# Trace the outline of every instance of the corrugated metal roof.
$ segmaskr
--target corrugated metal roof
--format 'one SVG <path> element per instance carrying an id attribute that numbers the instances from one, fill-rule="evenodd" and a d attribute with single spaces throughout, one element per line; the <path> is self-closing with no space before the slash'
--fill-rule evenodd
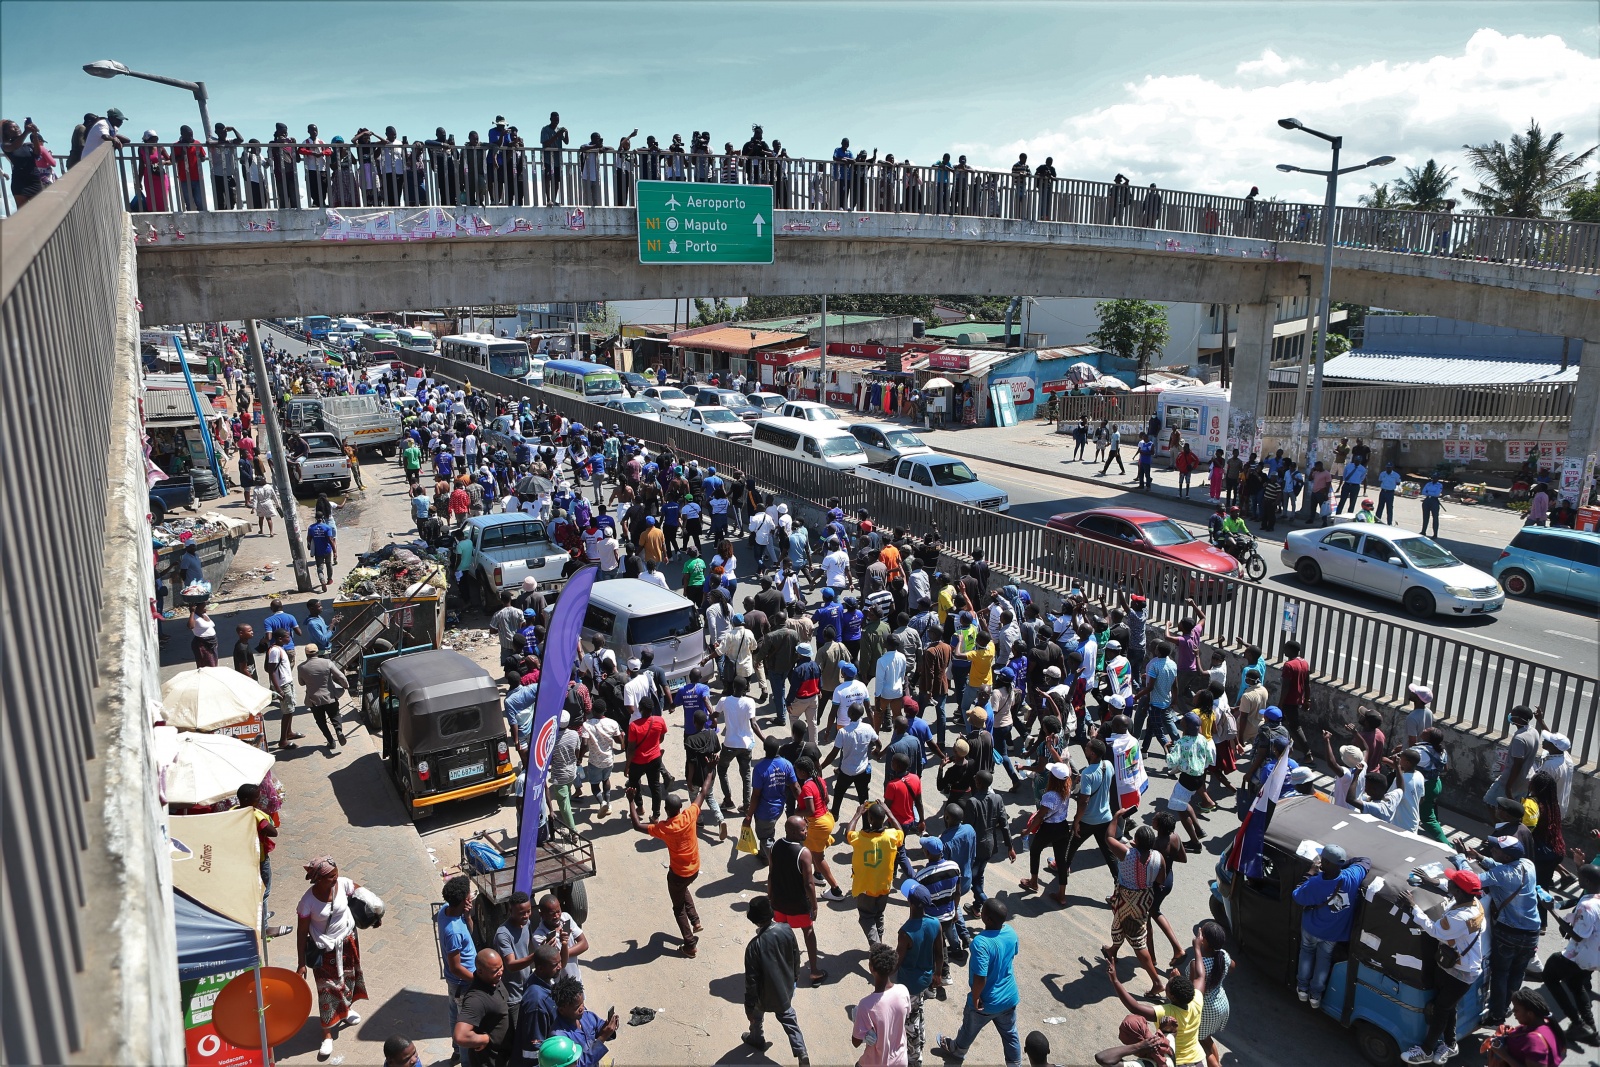
<path id="1" fill-rule="evenodd" d="M 1326 361 L 1324 372 L 1326 377 L 1334 379 L 1428 385 L 1556 384 L 1576 382 L 1578 371 L 1575 364 L 1562 371 L 1560 364 L 1519 359 L 1497 359 L 1466 356 L 1434 356 L 1403 353 L 1384 353 L 1357 349 Z"/>
<path id="2" fill-rule="evenodd" d="M 1104 350 L 1092 345 L 1074 345 L 1039 349 L 1035 352 L 1038 361 L 1043 362 L 1062 359 L 1083 360 L 1085 357 L 1102 354 Z"/>
<path id="3" fill-rule="evenodd" d="M 186 389 L 150 389 L 145 391 L 144 406 L 146 422 L 195 422 L 194 406 Z M 201 411 L 206 419 L 216 418 L 216 412 L 205 394 L 200 394 Z"/>
<path id="4" fill-rule="evenodd" d="M 965 321 L 952 323 L 927 329 L 926 335 L 943 339 L 953 339 L 964 333 L 977 334 L 993 338 L 1003 337 L 1007 331 L 1004 323 L 992 323 Z M 1020 334 L 1021 330 L 1020 321 L 1013 321 L 1011 328 L 1012 332 Z"/>
<path id="5" fill-rule="evenodd" d="M 730 327 L 686 335 L 681 333 L 671 336 L 672 343 L 681 347 L 733 353 L 744 353 L 760 348 L 805 341 L 805 334 L 782 332 L 753 330 L 748 327 Z"/>
<path id="6" fill-rule="evenodd" d="M 882 370 L 886 363 L 880 359 L 869 359 L 834 355 L 828 357 L 827 368 L 829 372 L 855 373 L 859 371 L 876 369 Z M 789 364 L 789 368 L 819 369 L 821 364 L 821 354 Z"/>

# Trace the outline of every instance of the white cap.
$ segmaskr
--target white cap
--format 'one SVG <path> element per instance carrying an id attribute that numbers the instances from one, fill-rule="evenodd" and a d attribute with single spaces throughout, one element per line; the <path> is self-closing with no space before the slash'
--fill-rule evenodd
<path id="1" fill-rule="evenodd" d="M 1047 769 L 1050 775 L 1057 780 L 1067 780 L 1071 774 L 1071 768 L 1069 764 L 1056 762 L 1047 765 Z"/>

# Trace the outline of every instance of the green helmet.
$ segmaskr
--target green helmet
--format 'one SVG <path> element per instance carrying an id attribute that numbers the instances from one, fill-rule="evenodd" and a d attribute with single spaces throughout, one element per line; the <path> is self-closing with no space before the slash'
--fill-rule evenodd
<path id="1" fill-rule="evenodd" d="M 539 1047 L 538 1067 L 572 1067 L 583 1058 L 583 1048 L 571 1038 L 565 1035 L 557 1035 L 545 1039 Z"/>

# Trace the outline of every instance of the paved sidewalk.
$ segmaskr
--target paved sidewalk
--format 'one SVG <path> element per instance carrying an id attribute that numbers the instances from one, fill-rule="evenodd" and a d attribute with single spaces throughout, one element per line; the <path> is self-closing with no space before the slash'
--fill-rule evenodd
<path id="1" fill-rule="evenodd" d="M 280 835 L 272 856 L 274 883 L 269 903 L 275 925 L 296 926 L 295 908 L 306 887 L 300 865 L 321 854 L 333 855 L 343 874 L 372 889 L 386 902 L 384 925 L 359 934 L 369 1000 L 358 1004 L 362 1022 L 339 1033 L 335 1051 L 350 1064 L 381 1062 L 381 1042 L 395 1032 L 415 1038 L 426 1062 L 437 1063 L 449 1058 L 445 999 L 434 956 L 430 904 L 440 899 L 438 869 L 397 797 L 374 742 L 357 722 L 352 701 L 347 699 L 343 717 L 348 743 L 338 755 L 330 755 L 308 711 L 297 712 L 294 728 L 306 735 L 291 752 L 276 751 L 279 728 L 277 711 L 268 712 L 267 734 L 278 760 L 274 771 L 286 790 Z M 336 584 L 328 592 L 297 593 L 283 521 L 279 520 L 274 538 L 252 533 L 244 539 L 227 580 L 212 602 L 223 666 L 230 665 L 235 625 L 250 622 L 259 638 L 272 596 L 282 596 L 289 611 L 304 620 L 306 601 L 317 596 L 330 606 Z M 369 465 L 367 494 L 353 493 L 335 516 L 339 530 L 339 580 L 372 544 L 389 541 L 392 531 L 365 525 L 381 494 L 395 492 Z M 163 678 L 192 667 L 186 626 L 181 618 L 164 622 Z M 321 1036 L 314 1011 L 298 1035 L 277 1047 L 277 1063 L 315 1064 Z M 295 968 L 293 937 L 269 941 L 268 956 L 271 965 Z M 218 507 L 202 508 L 249 519 L 237 492 Z M 309 507 L 300 507 L 303 525 L 311 522 Z M 267 564 L 275 564 L 270 581 L 262 576 Z"/>
<path id="2" fill-rule="evenodd" d="M 1193 521 L 1203 521 L 1212 511 L 1204 468 L 1195 473 L 1190 497 L 1179 497 L 1176 472 L 1158 462 L 1152 475 L 1153 491 L 1133 489 L 1133 450 L 1126 440 L 1121 453 L 1129 474 L 1099 477 L 1100 464 L 1093 463 L 1093 442 L 1085 448 L 1086 461 L 1073 461 L 1074 443 L 1070 435 L 1055 433 L 1053 424 L 1033 421 L 1004 428 L 993 427 L 916 431 L 934 449 L 967 458 L 1001 463 L 1032 472 L 1124 491 L 1126 499 L 1118 503 L 1151 508 Z M 1522 516 L 1506 509 L 1446 502 L 1442 510 L 1440 539 L 1465 561 L 1483 567 L 1493 564 L 1500 551 L 1522 527 Z M 1394 515 L 1399 526 L 1421 530 L 1421 502 L 1397 496 Z M 1280 524 L 1277 530 L 1260 534 L 1264 541 L 1281 542 L 1283 535 L 1297 527 Z M 1376 500 L 1377 490 L 1371 486 L 1365 495 Z"/>

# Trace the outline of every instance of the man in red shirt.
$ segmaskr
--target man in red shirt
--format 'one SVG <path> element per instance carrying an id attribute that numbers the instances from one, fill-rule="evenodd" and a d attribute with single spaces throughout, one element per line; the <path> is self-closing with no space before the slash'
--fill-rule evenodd
<path id="1" fill-rule="evenodd" d="M 896 752 L 890 757 L 884 789 L 884 801 L 897 822 L 909 831 L 914 829 L 919 834 L 925 831 L 921 784 L 919 775 L 911 771 L 909 757 L 903 752 Z M 906 877 L 914 877 L 914 871 L 902 848 L 896 860 L 903 868 Z"/>
<path id="2" fill-rule="evenodd" d="M 640 697 L 637 710 L 640 716 L 628 725 L 626 748 L 628 760 L 627 789 L 631 795 L 637 795 L 640 779 L 648 778 L 652 802 L 652 821 L 661 821 L 664 796 L 662 781 L 662 741 L 667 731 L 667 725 L 661 715 L 658 702 L 652 692 Z"/>
<path id="3" fill-rule="evenodd" d="M 1284 643 L 1283 652 L 1286 660 L 1281 669 L 1279 705 L 1283 713 L 1283 722 L 1300 751 L 1306 752 L 1310 751 L 1307 739 L 1301 724 L 1301 715 L 1309 706 L 1309 662 L 1302 657 L 1302 650 L 1298 641 L 1290 640 Z"/>

